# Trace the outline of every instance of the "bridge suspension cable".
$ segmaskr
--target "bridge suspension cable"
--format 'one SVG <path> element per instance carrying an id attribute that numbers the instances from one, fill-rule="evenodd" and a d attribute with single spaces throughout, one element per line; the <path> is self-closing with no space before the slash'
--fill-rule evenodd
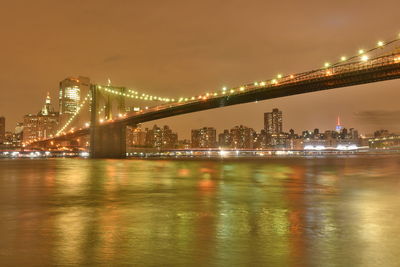
<path id="1" fill-rule="evenodd" d="M 90 100 L 90 91 L 86 96 L 82 102 L 77 108 L 76 110 L 63 126 L 60 129 L 56 134 L 56 136 L 58 136 L 62 133 L 64 132 L 64 131 L 72 122 L 80 113 L 85 104 Z"/>

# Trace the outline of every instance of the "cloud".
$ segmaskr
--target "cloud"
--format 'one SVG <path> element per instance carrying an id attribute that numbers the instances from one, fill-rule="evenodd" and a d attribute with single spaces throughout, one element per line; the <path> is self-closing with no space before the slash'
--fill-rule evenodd
<path id="1" fill-rule="evenodd" d="M 368 111 L 363 111 L 355 113 L 355 119 L 360 123 L 368 126 L 372 126 L 375 128 L 393 130 L 400 130 L 400 110 L 389 111 L 379 110 L 366 110 Z"/>

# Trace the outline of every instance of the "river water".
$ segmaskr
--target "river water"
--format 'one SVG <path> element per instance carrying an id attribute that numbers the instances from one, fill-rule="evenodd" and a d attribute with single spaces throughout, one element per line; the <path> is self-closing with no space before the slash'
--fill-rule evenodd
<path id="1" fill-rule="evenodd" d="M 127 265 L 134 266 L 392 266 L 400 266 L 400 156 L 369 156 L 305 158 L 273 158 L 258 160 L 231 159 L 199 160 L 132 160 L 44 159 L 0 159 L 0 266 L 92 265 L 115 266 Z"/>

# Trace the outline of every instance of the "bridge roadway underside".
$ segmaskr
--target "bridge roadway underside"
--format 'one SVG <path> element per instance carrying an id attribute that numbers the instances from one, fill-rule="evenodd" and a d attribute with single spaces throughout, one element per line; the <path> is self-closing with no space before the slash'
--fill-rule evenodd
<path id="1" fill-rule="evenodd" d="M 400 78 L 400 63 L 382 67 L 356 71 L 344 74 L 321 77 L 310 80 L 284 84 L 272 87 L 268 87 L 232 95 L 228 95 L 196 102 L 190 103 L 157 111 L 141 114 L 127 118 L 120 123 L 128 125 L 136 125 L 139 123 L 195 112 L 216 108 L 239 104 L 295 95 L 337 88 L 363 84 Z"/>
<path id="2" fill-rule="evenodd" d="M 337 74 L 329 76 L 319 77 L 302 81 L 296 81 L 292 83 L 279 84 L 273 87 L 266 87 L 237 94 L 211 98 L 206 100 L 193 102 L 162 109 L 156 111 L 133 115 L 124 119 L 105 125 L 99 125 L 91 129 L 90 133 L 91 137 L 91 156 L 94 158 L 124 158 L 126 155 L 125 138 L 126 134 L 126 126 L 134 126 L 140 123 L 200 111 L 227 106 L 282 97 L 343 87 L 394 79 L 400 78 L 400 63 L 383 66 L 359 70 L 345 73 L 346 74 Z"/>

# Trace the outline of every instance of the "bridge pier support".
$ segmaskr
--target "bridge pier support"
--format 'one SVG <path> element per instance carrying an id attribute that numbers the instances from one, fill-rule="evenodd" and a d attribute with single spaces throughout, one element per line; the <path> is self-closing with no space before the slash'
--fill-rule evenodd
<path id="1" fill-rule="evenodd" d="M 111 125 L 97 126 L 91 129 L 90 154 L 91 158 L 126 158 L 126 127 L 123 125 Z"/>
<path id="2" fill-rule="evenodd" d="M 96 85 L 91 85 L 91 99 L 92 97 L 91 106 L 90 143 L 90 150 L 89 148 L 91 158 L 126 158 L 126 125 L 119 123 L 113 123 L 101 125 L 98 119 L 99 96 L 99 91 Z"/>

